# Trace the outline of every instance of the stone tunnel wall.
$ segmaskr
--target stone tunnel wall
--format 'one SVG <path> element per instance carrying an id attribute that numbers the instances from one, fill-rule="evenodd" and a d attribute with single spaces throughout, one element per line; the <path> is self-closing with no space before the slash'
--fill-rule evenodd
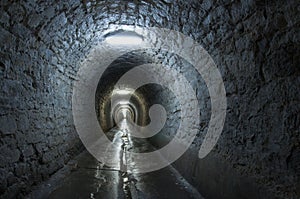
<path id="1" fill-rule="evenodd" d="M 226 120 L 223 132 L 215 148 L 211 154 L 202 160 L 196 156 L 203 139 L 202 134 L 198 134 L 196 139 L 191 148 L 182 158 L 175 162 L 174 166 L 207 198 L 299 198 L 299 186 L 299 124 L 300 98 L 299 91 L 300 75 L 299 40 L 299 7 L 295 6 L 297 2 L 281 2 L 283 1 L 261 3 L 250 1 L 209 4 L 207 0 L 206 3 L 200 5 L 205 16 L 189 14 L 185 22 L 188 26 L 183 26 L 183 33 L 193 35 L 203 46 L 210 53 L 222 74 L 226 89 L 228 107 Z M 173 131 L 160 133 L 167 136 L 165 141 L 159 136 L 153 139 L 154 143 L 159 146 L 165 145 L 169 141 L 168 136 Z M 205 133 L 209 118 L 206 113 L 201 122 L 200 130 Z M 162 95 L 159 99 L 165 103 L 171 103 L 175 100 Z M 187 75 L 192 83 L 200 80 L 195 76 Z M 202 103 L 200 94 L 200 109 L 207 109 L 207 103 Z M 197 92 L 205 94 L 205 86 L 201 86 Z M 195 22 L 192 17 L 201 18 L 200 23 Z M 193 22 L 197 25 L 190 26 Z M 196 26 L 200 29 L 192 29 Z"/>
<path id="2" fill-rule="evenodd" d="M 20 197 L 28 192 L 30 187 L 46 179 L 60 168 L 75 154 L 82 149 L 74 129 L 71 111 L 71 87 L 75 72 L 68 62 L 62 60 L 65 51 L 69 50 L 68 46 L 62 47 L 57 39 L 64 35 L 63 31 L 56 32 L 60 28 L 64 26 L 67 20 L 64 13 L 59 14 L 57 6 L 41 6 L 32 4 L 10 3 L 1 0 L 0 35 L 1 51 L 0 74 L 1 78 L 0 85 L 1 89 L 0 98 L 1 102 L 0 123 L 1 140 L 0 145 L 0 198 L 11 198 Z M 44 39 L 43 35 L 51 36 L 51 39 Z M 52 26 L 59 28 L 54 30 Z M 70 45 L 66 41 L 64 45 Z M 47 27 L 53 32 L 51 34 Z"/>
<path id="3" fill-rule="evenodd" d="M 71 0 L 58 2 L 10 1 L 2 0 L 1 4 L 0 25 L 1 60 L 0 64 L 1 88 L 1 101 L 0 124 L 1 135 L 0 168 L 1 175 L 0 195 L 9 199 L 16 195 L 20 197 L 28 192 L 31 186 L 43 180 L 63 166 L 81 147 L 72 122 L 71 105 L 72 83 L 74 81 L 79 63 L 99 38 L 102 31 L 108 29 L 110 24 L 117 24 L 164 27 L 178 30 L 198 41 L 211 54 L 223 76 L 228 98 L 228 111 L 224 131 L 214 151 L 237 170 L 247 176 L 254 176 L 263 184 L 268 185 L 271 190 L 284 198 L 296 198 L 296 185 L 299 189 L 299 68 L 299 7 L 296 0 L 286 1 L 219 1 L 207 0 L 194 2 L 174 1 L 142 1 L 138 2 L 116 1 L 107 1 L 95 2 Z M 189 180 L 197 169 L 192 169 L 188 173 L 179 162 L 177 166 Z"/>

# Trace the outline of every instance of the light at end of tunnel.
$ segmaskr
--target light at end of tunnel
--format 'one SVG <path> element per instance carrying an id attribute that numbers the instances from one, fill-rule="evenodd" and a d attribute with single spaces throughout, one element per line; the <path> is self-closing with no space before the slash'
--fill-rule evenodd
<path id="1" fill-rule="evenodd" d="M 127 117 L 128 110 L 127 109 L 123 109 L 122 112 L 123 118 L 126 119 Z"/>
<path id="2" fill-rule="evenodd" d="M 109 44 L 112 45 L 139 45 L 143 43 L 143 37 L 133 32 L 125 32 L 117 34 L 116 34 L 106 37 L 105 41 Z"/>

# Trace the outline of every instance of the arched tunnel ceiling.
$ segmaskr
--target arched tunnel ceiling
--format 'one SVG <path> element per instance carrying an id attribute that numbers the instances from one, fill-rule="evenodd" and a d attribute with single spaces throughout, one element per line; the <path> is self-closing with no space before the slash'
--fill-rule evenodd
<path id="1" fill-rule="evenodd" d="M 299 52 L 299 14 L 296 0 L 286 1 L 212 1 L 208 0 L 198 1 L 81 1 L 77 0 L 36 2 L 32 1 L 6 1 L 1 1 L 0 36 L 1 49 L 0 53 L 1 99 L 0 124 L 1 140 L 0 167 L 1 179 L 0 188 L 5 197 L 14 196 L 21 190 L 27 193 L 30 186 L 46 179 L 62 167 L 67 161 L 81 150 L 82 146 L 75 131 L 71 108 L 72 88 L 81 63 L 92 49 L 110 32 L 120 29 L 124 25 L 167 28 L 181 32 L 199 42 L 211 55 L 222 75 L 225 85 L 228 104 L 227 117 L 223 132 L 213 152 L 217 157 L 228 162 L 236 170 L 243 175 L 253 177 L 260 187 L 251 191 L 267 197 L 261 190 L 268 190 L 280 198 L 294 198 L 299 196 L 298 170 L 299 154 L 299 56 L 294 52 Z M 146 104 L 161 102 L 174 114 L 174 120 L 170 120 L 165 130 L 169 127 L 177 127 L 176 118 L 181 112 L 172 108 L 171 102 L 158 100 L 172 98 L 169 92 L 161 93 L 159 87 L 149 85 L 137 90 L 135 104 L 144 98 Z M 95 98 L 100 98 L 111 91 L 109 85 L 133 65 L 140 63 L 133 59 L 132 63 L 121 61 L 123 69 L 119 71 L 111 67 L 107 72 L 107 79 L 103 78 L 99 85 L 100 93 L 95 94 Z M 210 115 L 210 104 L 206 89 L 200 79 L 192 84 L 199 89 L 198 96 L 202 107 L 200 130 L 205 132 Z M 182 157 L 182 162 L 176 162 L 176 166 L 183 172 L 190 181 L 195 181 L 194 175 L 201 176 L 198 159 L 190 159 L 190 153 Z M 168 65 L 176 61 L 175 68 L 181 68 L 181 60 L 168 59 L 169 55 L 163 54 L 163 62 Z M 227 170 L 217 161 L 205 166 L 221 171 Z M 218 193 L 196 182 L 194 186 L 211 193 Z M 181 72 L 190 77 L 195 73 L 183 67 Z M 194 141 L 193 147 L 198 147 L 201 142 L 201 136 Z M 134 56 L 136 60 L 147 58 L 146 54 Z M 185 169 L 186 162 L 190 163 L 194 169 Z M 238 185 L 235 190 L 241 190 L 246 186 Z M 236 178 L 238 183 L 245 184 L 243 180 Z M 250 185 L 246 191 L 252 190 Z M 100 104 L 96 103 L 95 110 Z"/>

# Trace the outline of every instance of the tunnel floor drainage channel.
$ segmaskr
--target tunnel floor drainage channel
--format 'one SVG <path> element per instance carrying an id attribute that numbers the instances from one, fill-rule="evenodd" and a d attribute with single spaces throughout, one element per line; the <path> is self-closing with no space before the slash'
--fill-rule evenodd
<path id="1" fill-rule="evenodd" d="M 137 153 L 153 147 L 153 146 L 143 139 L 136 139 L 116 128 L 114 128 L 106 134 L 109 136 L 114 136 L 114 141 L 117 142 L 120 147 L 116 155 L 119 159 L 119 164 L 114 167 L 108 167 L 99 162 L 86 151 L 79 155 L 76 159 L 78 166 L 71 173 L 64 177 L 54 191 L 53 190 L 47 198 L 67 198 L 65 199 L 72 198 L 113 199 L 147 199 L 174 198 L 187 199 L 204 198 L 191 185 L 187 183 L 183 177 L 171 166 L 169 166 L 157 171 L 146 173 L 123 172 L 125 168 L 134 164 L 126 152 L 132 150 Z"/>
<path id="2" fill-rule="evenodd" d="M 129 145 L 128 138 L 128 132 L 124 130 L 123 129 L 123 133 L 121 138 L 123 143 L 122 146 L 122 150 L 123 152 L 121 160 L 121 165 L 125 171 L 127 170 L 127 158 L 126 153 L 128 149 Z M 125 196 L 126 199 L 131 199 L 132 197 L 130 187 L 130 183 L 128 173 L 126 172 L 122 172 L 123 185 L 123 189 Z"/>

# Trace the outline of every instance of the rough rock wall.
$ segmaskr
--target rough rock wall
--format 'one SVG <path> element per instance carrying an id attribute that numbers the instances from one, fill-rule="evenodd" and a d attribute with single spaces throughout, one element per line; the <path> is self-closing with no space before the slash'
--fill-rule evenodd
<path id="1" fill-rule="evenodd" d="M 202 161 L 197 158 L 197 150 L 202 143 L 201 133 L 195 141 L 193 148 L 174 164 L 200 191 L 203 195 L 212 198 L 299 198 L 299 128 L 300 124 L 299 115 L 300 110 L 299 102 L 300 98 L 299 89 L 300 82 L 299 33 L 299 6 L 295 1 L 257 2 L 252 1 L 234 2 L 220 2 L 206 1 L 199 6 L 201 7 L 201 12 L 193 12 L 193 4 L 189 9 L 189 17 L 181 18 L 185 20 L 182 31 L 186 34 L 194 36 L 212 56 L 222 74 L 226 89 L 228 106 L 227 116 L 224 129 L 220 139 L 212 154 Z M 203 124 L 207 125 L 207 121 L 204 116 Z M 191 82 L 196 78 L 191 77 Z M 163 102 L 165 97 L 160 97 Z M 196 17 L 198 21 L 192 19 Z"/>
<path id="2" fill-rule="evenodd" d="M 74 145 L 77 141 L 71 117 L 71 103 L 72 81 L 74 80 L 79 62 L 98 39 L 102 31 L 108 29 L 110 24 L 117 24 L 164 27 L 178 30 L 200 42 L 212 56 L 222 73 L 228 97 L 228 112 L 224 130 L 215 151 L 241 172 L 247 175 L 253 175 L 273 187 L 273 191 L 286 192 L 282 195 L 294 199 L 299 173 L 299 52 L 299 7 L 296 0 L 286 1 L 219 1 L 207 0 L 194 2 L 174 1 L 142 1 L 138 2 L 116 1 L 107 1 L 95 2 L 71 0 L 58 2 L 10 1 L 2 0 L 1 4 L 0 25 L 1 61 L 0 65 L 1 87 L 1 126 L 1 166 L 1 195 L 11 197 L 21 192 L 27 192 L 30 186 L 46 178 L 61 167 L 63 163 L 69 159 Z"/>
<path id="3" fill-rule="evenodd" d="M 209 27 L 219 24 L 220 30 L 223 25 L 235 24 L 234 30 L 227 29 L 224 37 L 219 41 L 218 31 L 212 31 L 213 38 L 206 49 L 211 53 L 222 73 L 227 93 L 228 109 L 224 130 L 216 148 L 216 152 L 222 155 L 225 160 L 233 165 L 240 173 L 250 176 L 254 176 L 259 182 L 268 186 L 272 193 L 282 198 L 295 198 L 299 197 L 299 129 L 300 124 L 299 115 L 300 109 L 299 102 L 300 98 L 299 89 L 300 82 L 299 55 L 299 22 L 300 18 L 299 11 L 299 5 L 293 1 L 285 2 L 281 1 L 260 3 L 253 4 L 250 0 L 243 3 L 230 3 L 230 11 L 226 14 L 221 6 L 210 11 L 206 19 L 210 19 Z M 221 9 L 222 13 L 221 21 L 216 18 Z M 222 21 L 227 19 L 228 23 Z"/>
<path id="4" fill-rule="evenodd" d="M 73 79 L 72 72 L 75 73 L 68 62 L 64 60 L 64 54 L 69 48 L 58 42 L 59 38 L 63 37 L 64 32 L 57 31 L 64 26 L 67 20 L 64 14 L 60 14 L 56 6 L 46 6 L 30 3 L 14 3 L 1 1 L 0 33 L 1 53 L 0 51 L 1 69 L 0 74 L 1 78 L 0 85 L 1 89 L 0 98 L 1 102 L 0 121 L 0 131 L 1 135 L 0 148 L 0 198 L 11 198 L 20 197 L 28 192 L 30 187 L 46 179 L 60 168 L 79 150 L 81 145 L 76 135 L 72 120 L 71 107 L 71 87 Z M 51 39 L 45 39 L 42 35 L 47 35 Z"/>

